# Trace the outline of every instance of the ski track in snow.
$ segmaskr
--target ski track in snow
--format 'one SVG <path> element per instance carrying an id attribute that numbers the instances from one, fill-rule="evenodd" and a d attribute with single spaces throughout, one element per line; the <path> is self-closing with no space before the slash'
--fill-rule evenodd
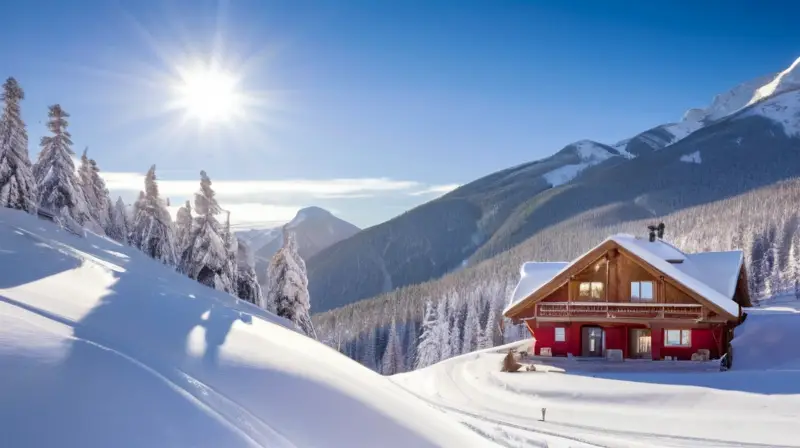
<path id="1" fill-rule="evenodd" d="M 484 437 L 489 437 L 508 446 L 580 446 L 614 448 L 620 447 L 633 448 L 657 447 L 684 448 L 706 446 L 724 448 L 732 447 L 753 448 L 790 448 L 799 446 L 770 443 L 744 442 L 710 437 L 647 432 L 558 421 L 541 421 L 538 415 L 525 414 L 518 410 L 502 406 L 498 408 L 488 407 L 483 403 L 495 403 L 486 397 L 492 395 L 492 389 L 498 387 L 532 399 L 539 397 L 526 395 L 529 391 L 516 390 L 513 384 L 503 382 L 493 376 L 483 379 L 475 377 L 476 373 L 469 370 L 471 364 L 483 356 L 496 356 L 498 361 L 503 357 L 495 352 L 495 348 L 460 356 L 423 370 L 422 377 L 419 371 L 390 378 L 414 396 L 443 411 Z M 507 434 L 508 443 L 498 438 L 498 434 L 489 434 L 490 427 L 502 433 L 512 430 L 522 431 L 524 441 Z M 428 369 L 436 369 L 435 377 L 423 374 Z"/>
<path id="2" fill-rule="evenodd" d="M 165 384 L 176 393 L 202 409 L 220 423 L 255 447 L 281 447 L 292 448 L 296 446 L 273 428 L 233 401 L 197 379 L 178 369 L 159 370 L 139 358 L 107 345 L 98 337 L 94 335 L 90 338 L 71 336 L 66 337 L 78 343 L 86 344 L 120 357 L 148 374 L 153 376 Z M 16 307 L 30 313 L 74 329 L 81 328 L 91 333 L 91 329 L 83 327 L 77 322 L 63 316 L 0 295 L 0 302 Z M 30 324 L 41 327 L 31 320 L 25 320 Z"/>

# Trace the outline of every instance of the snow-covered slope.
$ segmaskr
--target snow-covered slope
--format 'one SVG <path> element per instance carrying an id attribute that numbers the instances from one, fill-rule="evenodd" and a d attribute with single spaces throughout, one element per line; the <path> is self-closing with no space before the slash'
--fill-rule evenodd
<path id="1" fill-rule="evenodd" d="M 392 380 L 466 424 L 508 446 L 698 447 L 761 447 L 800 446 L 800 354 L 796 342 L 800 334 L 800 313 L 789 308 L 748 310 L 747 321 L 735 330 L 733 370 L 720 373 L 717 362 L 628 361 L 616 363 L 569 360 L 565 358 L 535 358 L 536 372 L 501 373 L 500 367 L 504 352 L 511 346 L 530 349 L 531 340 L 463 355 L 414 372 L 393 376 Z M 542 422 L 542 408 L 546 408 L 546 419 Z"/>
<path id="2" fill-rule="evenodd" d="M 603 162 L 608 159 L 617 155 L 610 151 L 609 148 L 590 140 L 582 140 L 566 147 L 562 152 L 574 152 L 577 156 L 579 161 L 576 163 L 563 165 L 543 174 L 544 180 L 554 187 L 567 183 L 579 175 L 585 169 Z"/>
<path id="3" fill-rule="evenodd" d="M 82 238 L 67 233 L 48 222 L 17 211 L 0 208 L 0 441 L 0 445 L 11 447 L 247 447 L 490 446 L 490 442 L 413 397 L 408 392 L 331 349 L 284 326 L 285 321 L 230 296 L 205 287 L 168 269 L 132 249 L 90 234 Z"/>
<path id="4" fill-rule="evenodd" d="M 281 238 L 281 233 L 282 225 L 270 228 L 262 229 L 250 229 L 243 231 L 239 231 L 235 232 L 236 236 L 245 242 L 251 250 L 254 253 L 272 242 L 277 238 Z"/>

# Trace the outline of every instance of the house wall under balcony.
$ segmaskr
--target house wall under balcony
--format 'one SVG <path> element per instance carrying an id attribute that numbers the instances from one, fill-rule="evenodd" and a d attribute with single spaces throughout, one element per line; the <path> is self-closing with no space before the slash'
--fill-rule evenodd
<path id="1" fill-rule="evenodd" d="M 604 330 L 605 350 L 614 349 L 622 350 L 624 358 L 631 359 L 631 329 L 648 329 L 648 324 L 623 324 L 611 325 L 604 323 L 566 322 L 562 323 L 552 322 L 540 322 L 537 326 L 534 320 L 528 320 L 527 325 L 534 339 L 533 349 L 536 355 L 541 355 L 541 348 L 550 348 L 553 356 L 565 357 L 569 355 L 576 356 L 582 356 L 582 328 L 586 326 L 600 327 Z M 719 358 L 727 346 L 726 328 L 724 324 L 703 327 L 686 325 L 671 325 L 661 326 L 657 324 L 650 327 L 651 345 L 651 355 L 653 360 L 661 360 L 668 356 L 679 360 L 690 360 L 693 354 L 702 349 L 709 350 L 712 359 Z M 667 330 L 690 330 L 689 345 L 683 346 L 666 346 L 665 335 Z M 563 340 L 557 340 L 557 332 L 563 335 Z"/>

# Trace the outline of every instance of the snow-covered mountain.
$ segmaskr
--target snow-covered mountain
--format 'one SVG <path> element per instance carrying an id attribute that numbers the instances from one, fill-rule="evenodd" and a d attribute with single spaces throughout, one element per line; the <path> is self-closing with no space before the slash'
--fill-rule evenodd
<path id="1" fill-rule="evenodd" d="M 281 236 L 281 226 L 274 226 L 276 227 L 261 229 L 251 229 L 240 231 L 236 231 L 235 234 L 238 238 L 245 242 L 251 250 L 254 253 L 273 241 L 276 238 Z"/>
<path id="2" fill-rule="evenodd" d="M 224 293 L 206 287 L 153 260 L 137 250 L 88 233 L 81 238 L 23 212 L 2 208 L 0 212 L 0 429 L 1 446 L 16 447 L 308 447 L 387 447 L 494 446 L 491 442 L 434 409 L 396 385 L 329 348 L 292 330 L 286 321 Z"/>
<path id="3" fill-rule="evenodd" d="M 308 262 L 310 290 L 319 311 L 331 309 L 405 286 L 425 282 L 506 252 L 548 227 L 556 226 L 572 217 L 592 211 L 603 214 L 603 220 L 584 223 L 591 228 L 657 216 L 747 193 L 751 190 L 800 176 L 800 159 L 796 162 L 800 141 L 800 59 L 784 71 L 750 80 L 714 97 L 706 108 L 689 109 L 680 121 L 662 124 L 616 143 L 609 144 L 581 139 L 548 157 L 491 174 L 467 184 L 435 200 L 323 250 Z"/>
<path id="4" fill-rule="evenodd" d="M 350 237 L 361 230 L 356 226 L 335 216 L 331 212 L 319 207 L 311 206 L 299 210 L 294 218 L 285 225 L 295 234 L 298 245 L 298 253 L 305 261 L 319 252 L 335 243 Z M 256 272 L 261 283 L 265 282 L 266 270 L 270 260 L 283 244 L 282 226 L 268 229 L 255 229 L 235 233 L 241 238 L 248 243 L 254 253 Z"/>

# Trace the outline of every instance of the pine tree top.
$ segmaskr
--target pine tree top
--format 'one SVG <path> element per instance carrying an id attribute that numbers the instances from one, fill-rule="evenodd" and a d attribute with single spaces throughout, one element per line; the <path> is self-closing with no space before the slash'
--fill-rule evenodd
<path id="1" fill-rule="evenodd" d="M 0 98 L 6 103 L 6 107 L 8 107 L 9 103 L 17 103 L 24 98 L 24 92 L 20 85 L 14 77 L 10 77 L 3 83 L 3 91 Z"/>
<path id="2" fill-rule="evenodd" d="M 156 199 L 159 197 L 159 193 L 157 184 L 156 180 L 157 180 L 155 172 L 156 166 L 154 163 L 150 168 L 147 173 L 145 179 L 145 197 L 149 199 Z"/>

